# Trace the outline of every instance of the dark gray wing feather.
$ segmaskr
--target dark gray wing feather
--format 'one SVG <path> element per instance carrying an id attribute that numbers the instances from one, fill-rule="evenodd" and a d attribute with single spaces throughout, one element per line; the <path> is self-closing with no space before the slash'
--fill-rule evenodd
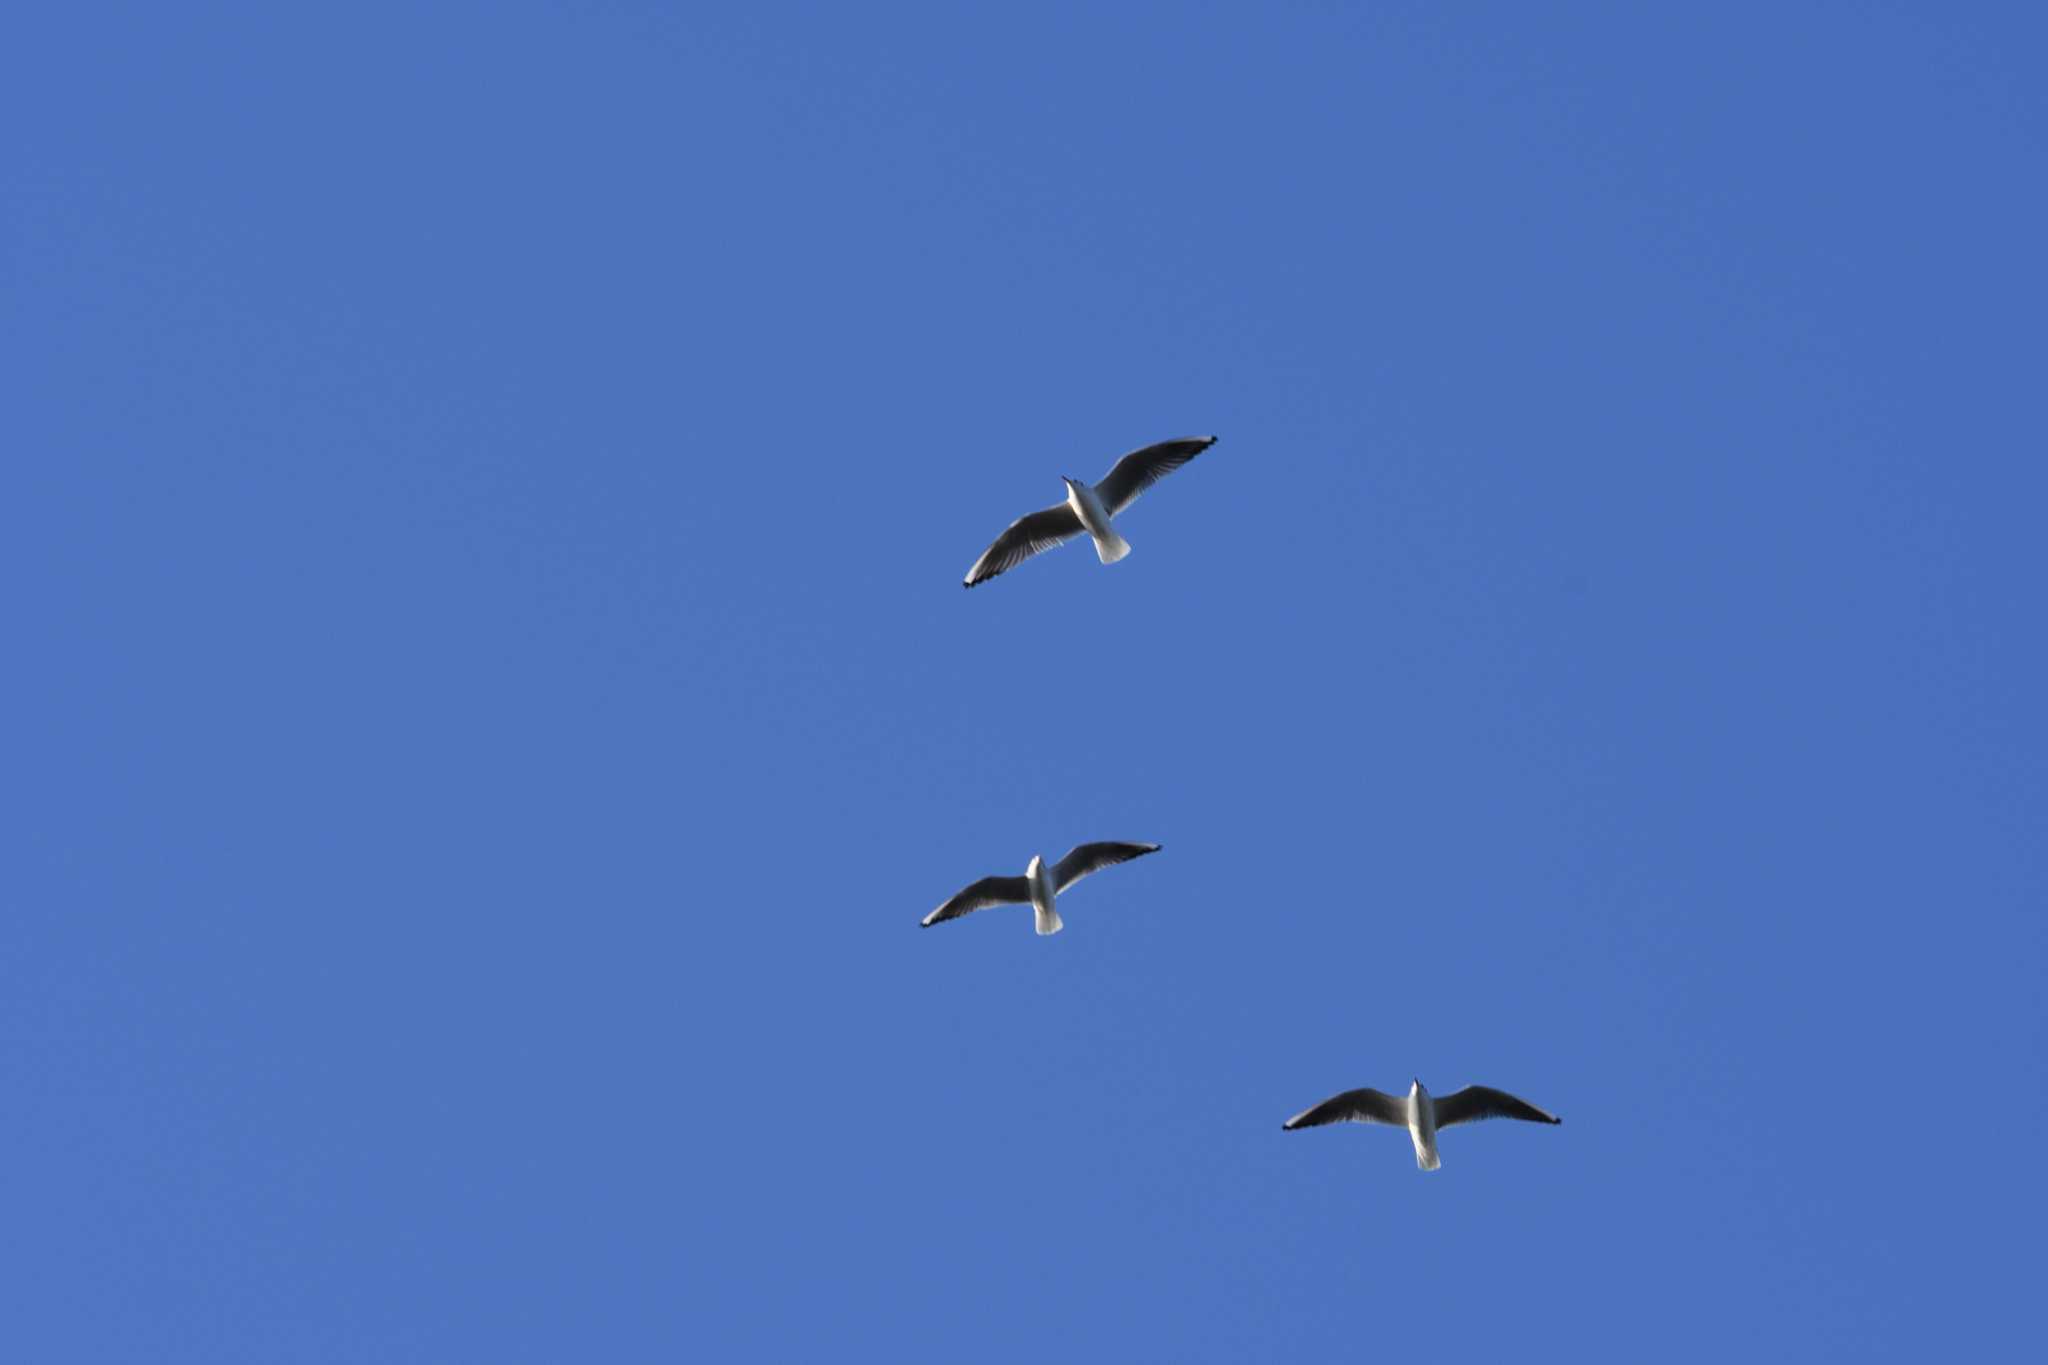
<path id="1" fill-rule="evenodd" d="M 925 927 L 962 916 L 992 905 L 1029 902 L 1030 896 L 1028 884 L 1023 876 L 989 876 L 979 880 L 960 891 L 921 921 Z"/>
<path id="2" fill-rule="evenodd" d="M 1020 518 L 997 537 L 966 575 L 963 585 L 970 588 L 1002 573 L 1041 551 L 1051 548 L 1080 533 L 1083 528 L 1078 516 L 1069 504 L 1064 502 Z"/>
<path id="3" fill-rule="evenodd" d="M 1287 1120 L 1282 1127 L 1289 1130 L 1349 1121 L 1406 1127 L 1408 1120 L 1405 1100 L 1371 1088 L 1362 1088 L 1340 1093 Z"/>
<path id="4" fill-rule="evenodd" d="M 1552 1124 L 1561 1124 L 1561 1119 L 1521 1099 L 1498 1090 L 1480 1086 L 1469 1086 L 1459 1091 L 1434 1099 L 1434 1107 L 1437 1127 L 1442 1128 L 1469 1122 L 1498 1118 L 1506 1118 Z"/>
<path id="5" fill-rule="evenodd" d="M 1079 845 L 1072 849 L 1055 864 L 1052 870 L 1056 892 L 1062 892 L 1079 879 L 1101 868 L 1124 862 L 1158 851 L 1162 845 L 1154 844 L 1118 842 L 1097 842 Z"/>
<path id="6" fill-rule="evenodd" d="M 1109 513 L 1115 515 L 1130 505 L 1142 492 L 1167 474 L 1179 468 L 1213 444 L 1217 438 L 1209 436 L 1164 441 L 1124 455 L 1096 487 L 1095 491 Z"/>

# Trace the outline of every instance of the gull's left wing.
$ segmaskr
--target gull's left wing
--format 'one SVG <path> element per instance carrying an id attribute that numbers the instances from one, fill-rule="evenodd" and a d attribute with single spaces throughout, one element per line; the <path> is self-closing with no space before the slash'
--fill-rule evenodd
<path id="1" fill-rule="evenodd" d="M 1561 1124 L 1561 1119 L 1525 1101 L 1501 1091 L 1481 1086 L 1469 1086 L 1458 1091 L 1435 1099 L 1434 1106 L 1437 1128 L 1443 1128 L 1463 1123 L 1499 1118 L 1505 1118 L 1552 1124 Z"/>
<path id="2" fill-rule="evenodd" d="M 1062 892 L 1079 879 L 1104 867 L 1128 861 L 1158 851 L 1163 846 L 1156 844 L 1113 842 L 1097 842 L 1075 846 L 1053 866 L 1052 871 L 1056 892 Z"/>
<path id="3" fill-rule="evenodd" d="M 1113 516 L 1128 507 L 1141 493 L 1167 474 L 1179 468 L 1213 444 L 1218 438 L 1207 436 L 1164 441 L 1132 452 L 1122 457 L 1111 470 L 1096 486 L 1095 491 L 1107 511 Z"/>

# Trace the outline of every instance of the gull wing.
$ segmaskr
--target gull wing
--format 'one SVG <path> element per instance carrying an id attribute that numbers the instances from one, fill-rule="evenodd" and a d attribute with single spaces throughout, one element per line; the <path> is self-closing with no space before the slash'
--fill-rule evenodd
<path id="1" fill-rule="evenodd" d="M 1084 528 L 1070 504 L 1063 503 L 1029 514 L 1014 522 L 994 541 L 975 563 L 964 579 L 964 586 L 970 588 L 1002 573 L 1041 551 L 1051 548 L 1080 533 Z"/>
<path id="2" fill-rule="evenodd" d="M 1561 1124 L 1561 1119 L 1519 1098 L 1498 1090 L 1480 1086 L 1469 1086 L 1458 1091 L 1435 1099 L 1434 1106 L 1437 1128 L 1443 1128 L 1463 1123 L 1499 1118 L 1505 1118 L 1552 1124 Z"/>
<path id="3" fill-rule="evenodd" d="M 956 894 L 922 920 L 921 925 L 925 927 L 962 916 L 993 905 L 1028 902 L 1030 898 L 1028 882 L 1024 876 L 989 876 L 976 881 Z"/>
<path id="4" fill-rule="evenodd" d="M 1056 892 L 1063 892 L 1076 881 L 1104 867 L 1124 862 L 1158 851 L 1162 845 L 1154 844 L 1118 842 L 1094 842 L 1076 846 L 1060 859 L 1051 870 Z"/>
<path id="5" fill-rule="evenodd" d="M 1165 441 L 1136 450 L 1122 457 L 1094 490 L 1106 509 L 1113 516 L 1129 506 L 1141 493 L 1167 474 L 1179 468 L 1214 443 L 1216 437 L 1206 436 Z"/>
<path id="6" fill-rule="evenodd" d="M 1285 1131 L 1342 1122 L 1378 1123 L 1406 1128 L 1408 1124 L 1407 1104 L 1405 1100 L 1371 1088 L 1361 1088 L 1338 1094 L 1287 1120 L 1283 1125 Z"/>

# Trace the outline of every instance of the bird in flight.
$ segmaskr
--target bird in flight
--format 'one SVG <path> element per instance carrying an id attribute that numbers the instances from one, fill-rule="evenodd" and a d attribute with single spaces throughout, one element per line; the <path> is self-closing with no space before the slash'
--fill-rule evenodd
<path id="1" fill-rule="evenodd" d="M 1036 932 L 1041 936 L 1057 933 L 1064 925 L 1055 908 L 1055 898 L 1083 877 L 1102 868 L 1157 852 L 1162 845 L 1145 843 L 1099 842 L 1078 845 L 1049 867 L 1040 856 L 1033 855 L 1023 876 L 988 876 L 970 884 L 924 918 L 921 923 L 925 928 L 993 905 L 1030 903 L 1034 908 Z"/>
<path id="2" fill-rule="evenodd" d="M 1501 1091 L 1481 1086 L 1470 1086 L 1436 1099 L 1416 1080 L 1405 1098 L 1366 1087 L 1338 1094 L 1285 1121 L 1283 1129 L 1292 1130 L 1348 1121 L 1405 1127 L 1411 1136 L 1419 1169 L 1432 1172 L 1441 1166 L 1436 1144 L 1437 1130 L 1459 1124 L 1495 1118 L 1506 1118 L 1551 1124 L 1561 1124 L 1561 1119 L 1525 1101 Z"/>
<path id="3" fill-rule="evenodd" d="M 1025 515 L 1010 525 L 986 550 L 967 573 L 963 585 L 969 588 L 1003 573 L 1028 558 L 1086 531 L 1091 537 L 1102 564 L 1114 563 L 1129 553 L 1131 547 L 1111 526 L 1112 519 L 1131 505 L 1143 491 L 1208 448 L 1218 438 L 1207 436 L 1164 441 L 1134 451 L 1122 457 L 1097 485 L 1063 476 L 1068 491 L 1065 502 Z"/>

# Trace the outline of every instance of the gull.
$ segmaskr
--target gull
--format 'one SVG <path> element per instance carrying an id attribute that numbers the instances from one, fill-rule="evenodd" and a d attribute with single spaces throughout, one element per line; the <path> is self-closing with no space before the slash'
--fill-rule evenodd
<path id="1" fill-rule="evenodd" d="M 1282 1129 L 1291 1130 L 1348 1121 L 1406 1127 L 1414 1145 L 1418 1167 L 1428 1172 L 1441 1166 L 1435 1141 L 1438 1130 L 1458 1124 L 1495 1118 L 1507 1118 L 1551 1124 L 1561 1124 L 1560 1118 L 1505 1092 L 1481 1086 L 1469 1086 L 1435 1100 L 1416 1078 L 1408 1095 L 1402 1098 L 1369 1087 L 1343 1092 L 1285 1121 Z"/>
<path id="2" fill-rule="evenodd" d="M 925 928 L 993 905 L 1030 903 L 1034 908 L 1036 931 L 1041 937 L 1059 932 L 1064 925 L 1055 908 L 1055 897 L 1087 875 L 1102 868 L 1160 851 L 1161 845 L 1144 843 L 1096 842 L 1076 846 L 1049 868 L 1040 856 L 1033 855 L 1023 876 L 988 876 L 970 884 L 920 921 Z"/>
<path id="3" fill-rule="evenodd" d="M 1131 546 L 1111 527 L 1111 519 L 1129 507 L 1143 491 L 1205 450 L 1218 438 L 1207 436 L 1168 440 L 1123 455 L 1102 481 L 1092 487 L 1084 481 L 1062 476 L 1067 488 L 1066 501 L 1022 517 L 1010 525 L 977 560 L 963 581 L 968 589 L 998 575 L 1038 553 L 1087 530 L 1103 565 L 1117 562 L 1129 553 Z"/>

